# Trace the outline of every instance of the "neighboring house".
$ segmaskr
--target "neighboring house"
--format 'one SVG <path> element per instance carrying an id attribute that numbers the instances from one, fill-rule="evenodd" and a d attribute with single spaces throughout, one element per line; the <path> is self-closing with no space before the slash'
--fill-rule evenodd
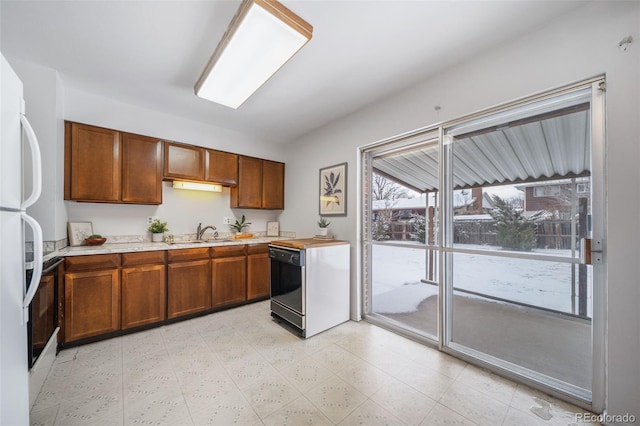
<path id="1" fill-rule="evenodd" d="M 524 202 L 524 208 L 526 212 L 535 212 L 545 210 L 551 213 L 558 219 L 569 219 L 571 214 L 571 208 L 573 196 L 577 197 L 578 201 L 575 206 L 580 206 L 580 199 L 586 199 L 587 214 L 590 214 L 590 177 L 580 177 L 582 178 L 554 180 L 516 185 L 516 188 L 521 190 L 525 193 Z M 577 191 L 571 191 L 574 184 Z"/>
<path id="2" fill-rule="evenodd" d="M 401 198 L 393 200 L 374 200 L 372 208 L 375 219 L 378 211 L 391 211 L 391 216 L 393 221 L 409 220 L 415 215 L 419 215 L 426 216 L 426 207 L 435 205 L 436 193 L 426 193 L 417 197 L 409 198 Z M 454 193 L 454 210 L 456 214 L 481 213 L 493 209 L 493 202 L 489 194 L 483 192 L 482 188 L 478 187 L 470 190 L 456 190 Z"/>
<path id="3" fill-rule="evenodd" d="M 426 193 L 417 197 L 409 198 L 401 198 L 393 200 L 374 200 L 372 208 L 373 220 L 388 223 L 388 237 L 393 240 L 412 240 L 416 238 L 414 225 L 411 220 L 414 216 L 419 215 L 427 218 L 427 222 L 433 225 L 435 210 L 432 206 L 436 204 L 436 193 Z M 493 209 L 493 202 L 489 194 L 483 192 L 483 188 L 477 188 L 454 191 L 454 221 L 476 220 L 492 221 L 491 216 L 485 212 Z M 427 214 L 427 203 L 431 210 Z"/>

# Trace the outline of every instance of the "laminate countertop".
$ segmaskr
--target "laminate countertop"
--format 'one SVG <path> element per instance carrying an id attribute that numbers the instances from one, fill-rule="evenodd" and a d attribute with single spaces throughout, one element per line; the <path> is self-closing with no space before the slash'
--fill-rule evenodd
<path id="1" fill-rule="evenodd" d="M 149 251 L 170 250 L 193 248 L 255 244 L 261 244 L 268 243 L 279 240 L 285 240 L 291 237 L 258 237 L 233 240 L 206 240 L 202 242 L 183 242 L 177 241 L 171 244 L 163 242 L 148 242 L 108 243 L 98 246 L 69 246 L 45 255 L 44 261 L 54 257 L 60 257 L 90 255 L 120 253 Z"/>

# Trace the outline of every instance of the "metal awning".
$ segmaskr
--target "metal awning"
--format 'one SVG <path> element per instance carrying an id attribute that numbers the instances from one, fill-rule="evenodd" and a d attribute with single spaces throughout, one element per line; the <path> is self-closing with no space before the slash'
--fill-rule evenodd
<path id="1" fill-rule="evenodd" d="M 590 115 L 589 102 L 583 102 L 533 116 L 506 122 L 455 136 L 451 144 L 453 158 L 454 188 L 459 189 L 584 176 L 590 175 Z M 373 168 L 375 172 L 419 192 L 438 191 L 438 167 L 439 147 L 433 145 L 425 147 L 417 147 L 386 156 L 373 158 Z"/>

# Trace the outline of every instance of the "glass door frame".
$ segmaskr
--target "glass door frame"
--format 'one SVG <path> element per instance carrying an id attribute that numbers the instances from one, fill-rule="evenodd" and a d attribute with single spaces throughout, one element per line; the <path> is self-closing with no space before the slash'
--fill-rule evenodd
<path id="1" fill-rule="evenodd" d="M 521 99 L 454 120 L 360 147 L 358 160 L 360 201 L 358 205 L 359 266 L 358 270 L 363 314 L 366 319 L 425 343 L 437 347 L 444 352 L 481 366 L 504 376 L 596 412 L 604 410 L 606 382 L 605 372 L 606 348 L 606 296 L 607 292 L 606 271 L 606 229 L 605 140 L 605 109 L 606 87 L 604 76 L 597 77 L 537 95 Z M 590 395 L 584 395 L 569 386 L 563 386 L 541 374 L 533 374 L 527 370 L 451 342 L 453 290 L 451 283 L 453 253 L 459 251 L 448 248 L 447 242 L 453 242 L 453 189 L 451 149 L 446 148 L 452 142 L 445 134 L 446 129 L 481 117 L 508 110 L 582 89 L 591 88 L 591 149 L 592 237 L 602 250 L 594 255 L 592 298 L 592 385 Z M 407 331 L 388 323 L 383 323 L 371 313 L 371 296 L 366 297 L 365 293 L 370 290 L 370 260 L 367 256 L 373 244 L 369 222 L 371 211 L 371 197 L 367 183 L 371 176 L 371 153 L 384 152 L 385 147 L 405 141 L 403 146 L 407 147 L 435 131 L 439 146 L 439 197 L 438 222 L 440 226 L 435 246 L 419 245 L 423 248 L 435 250 L 438 263 L 438 330 L 437 341 Z M 554 260 L 552 255 L 544 260 Z M 573 260 L 568 263 L 579 263 Z"/>
<path id="2" fill-rule="evenodd" d="M 358 269 L 360 276 L 361 305 L 362 315 L 368 321 L 408 336 L 413 339 L 429 346 L 440 348 L 439 338 L 422 332 L 416 332 L 403 328 L 393 320 L 383 319 L 383 315 L 373 312 L 371 292 L 371 280 L 370 255 L 374 246 L 378 245 L 389 246 L 394 246 L 394 243 L 373 241 L 371 223 L 372 201 L 370 183 L 373 169 L 372 165 L 373 157 L 377 155 L 389 155 L 396 152 L 419 146 L 425 147 L 438 146 L 439 153 L 441 151 L 440 134 L 441 129 L 437 127 L 427 127 L 359 148 L 359 175 L 360 183 L 358 187 L 361 192 L 359 199 L 359 210 L 358 234 L 360 238 L 359 248 L 362 253 L 359 257 L 360 265 Z M 440 264 L 439 249 L 442 245 L 441 233 L 438 229 L 433 245 L 429 245 L 427 238 L 424 243 L 408 244 L 403 244 L 402 248 L 412 248 L 424 250 L 426 256 L 429 250 L 434 251 L 434 263 Z M 439 329 L 441 320 L 438 301 L 437 319 L 438 323 L 436 334 Z M 441 292 L 441 284 L 440 273 L 438 269 L 438 291 Z M 442 166 L 439 161 L 438 168 L 438 177 L 441 172 Z M 437 220 L 440 221 L 440 208 L 438 208 Z M 437 195 L 438 204 L 441 198 Z"/>

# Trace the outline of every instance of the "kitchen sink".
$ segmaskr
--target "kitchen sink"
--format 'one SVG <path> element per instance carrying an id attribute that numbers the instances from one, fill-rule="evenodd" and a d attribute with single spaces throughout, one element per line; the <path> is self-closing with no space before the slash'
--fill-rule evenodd
<path id="1" fill-rule="evenodd" d="M 174 241 L 167 244 L 183 244 L 202 243 L 217 243 L 233 241 L 235 240 L 230 239 L 220 239 L 200 240 L 195 239 L 191 240 L 184 240 Z"/>

